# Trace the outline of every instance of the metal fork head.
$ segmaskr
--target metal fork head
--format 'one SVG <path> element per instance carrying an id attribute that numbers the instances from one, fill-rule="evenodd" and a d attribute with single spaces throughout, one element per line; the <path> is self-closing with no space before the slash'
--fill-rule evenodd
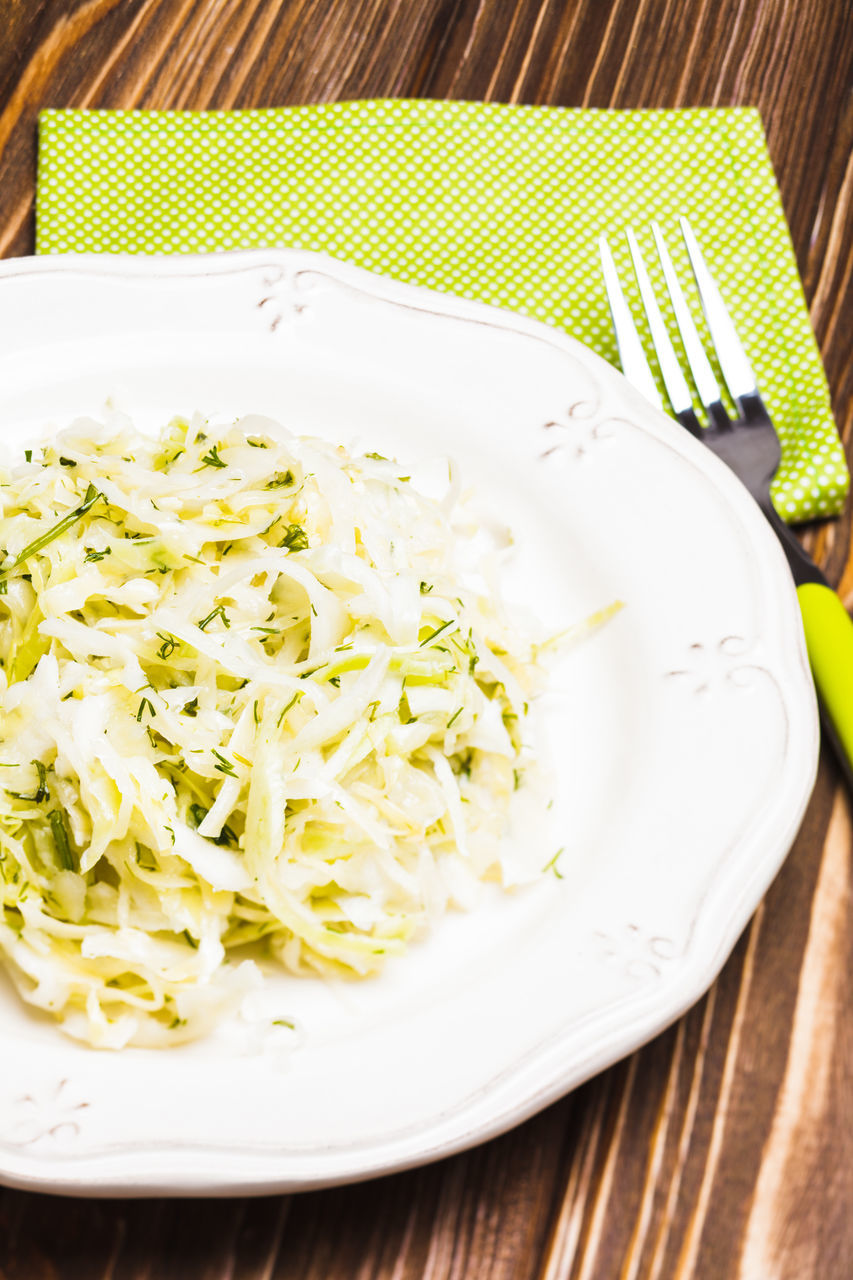
<path id="1" fill-rule="evenodd" d="M 686 217 L 679 218 L 679 223 L 720 370 L 738 413 L 733 420 L 724 406 L 722 392 L 694 321 L 658 223 L 650 225 L 692 381 L 707 417 L 708 427 L 703 427 L 694 408 L 692 393 L 669 335 L 635 234 L 629 227 L 626 236 L 664 387 L 674 415 L 681 424 L 725 459 L 765 510 L 770 507 L 769 484 L 779 464 L 781 452 L 778 438 L 757 389 L 756 380 L 734 326 Z M 623 369 L 630 381 L 654 403 L 660 405 L 653 376 L 623 292 L 607 239 L 602 236 L 599 243 L 606 286 Z"/>

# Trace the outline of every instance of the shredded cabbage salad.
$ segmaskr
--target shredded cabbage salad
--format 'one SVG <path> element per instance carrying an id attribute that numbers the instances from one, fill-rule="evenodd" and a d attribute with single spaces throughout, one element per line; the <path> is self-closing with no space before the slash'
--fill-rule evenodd
<path id="1" fill-rule="evenodd" d="M 450 905 L 465 905 L 467 885 L 484 878 L 501 880 L 500 837 L 528 757 L 521 733 L 536 678 L 536 649 L 506 615 L 488 572 L 465 564 L 477 527 L 452 485 L 441 501 L 420 494 L 396 462 L 294 435 L 267 419 L 245 418 L 230 426 L 176 420 L 153 439 L 115 413 L 104 423 L 81 419 L 0 476 L 0 954 L 24 999 L 55 1016 L 69 1034 L 98 1047 L 174 1044 L 209 1031 L 258 979 L 253 953 L 275 958 L 291 972 L 370 975 Z"/>

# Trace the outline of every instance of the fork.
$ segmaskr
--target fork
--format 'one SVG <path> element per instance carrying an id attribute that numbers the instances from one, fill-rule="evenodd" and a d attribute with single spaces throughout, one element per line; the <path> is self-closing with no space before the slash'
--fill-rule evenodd
<path id="1" fill-rule="evenodd" d="M 703 426 L 694 410 L 692 393 L 672 343 L 633 230 L 628 228 L 626 237 L 661 376 L 674 418 L 730 466 L 755 500 L 778 537 L 787 558 L 798 594 L 808 655 L 818 695 L 825 732 L 835 748 L 848 783 L 853 787 L 853 623 L 836 592 L 773 506 L 769 489 L 781 458 L 780 443 L 739 337 L 687 219 L 681 216 L 679 223 L 718 364 L 738 415 L 732 419 L 724 406 L 722 393 L 695 324 L 658 224 L 650 225 L 692 380 L 708 420 Z M 634 320 L 623 293 L 608 240 L 602 235 L 598 246 L 623 372 L 631 383 L 657 407 L 663 407 Z"/>

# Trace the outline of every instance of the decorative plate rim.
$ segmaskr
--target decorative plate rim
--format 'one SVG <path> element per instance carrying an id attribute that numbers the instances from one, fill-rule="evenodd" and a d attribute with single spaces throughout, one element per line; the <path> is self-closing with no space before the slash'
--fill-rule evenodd
<path id="1" fill-rule="evenodd" d="M 510 1129 L 650 1039 L 672 1023 L 708 989 L 785 858 L 808 803 L 816 772 L 819 741 L 813 691 L 801 636 L 796 634 L 796 600 L 782 553 L 751 498 L 722 463 L 639 397 L 616 370 L 576 340 L 538 321 L 483 304 L 379 276 L 324 255 L 301 250 L 271 249 L 184 256 L 59 255 L 0 262 L 0 290 L 6 281 L 58 275 L 151 281 L 238 275 L 268 267 L 296 281 L 303 274 L 323 276 L 380 303 L 534 339 L 587 364 L 626 407 L 625 425 L 652 437 L 684 460 L 722 495 L 733 516 L 745 524 L 794 630 L 788 638 L 784 676 L 791 682 L 785 697 L 799 707 L 797 733 L 787 735 L 784 776 L 793 784 L 776 792 L 776 812 L 769 816 L 775 838 L 762 841 L 752 828 L 732 847 L 695 920 L 689 944 L 657 983 L 589 1018 L 593 1028 L 556 1029 L 552 1038 L 566 1049 L 567 1068 L 476 1123 L 464 1124 L 465 1102 L 455 1109 L 462 1121 L 441 1137 L 442 1114 L 418 1142 L 405 1132 L 362 1146 L 354 1159 L 346 1147 L 283 1157 L 279 1149 L 239 1148 L 233 1143 L 117 1144 L 113 1150 L 58 1158 L 28 1152 L 0 1138 L 0 1181 L 23 1188 L 80 1195 L 259 1194 L 313 1188 L 357 1181 L 419 1165 L 467 1148 Z M 214 1171 L 199 1169 L 199 1156 L 215 1154 L 221 1162 Z M 516 1062 L 506 1075 L 518 1074 L 525 1067 Z M 585 1054 L 573 1042 L 588 1043 Z M 301 1174 L 286 1166 L 301 1163 Z M 726 901 L 725 913 L 714 899 Z M 57 1084 L 57 1098 L 67 1082 Z M 744 876 L 743 858 L 751 873 Z"/>

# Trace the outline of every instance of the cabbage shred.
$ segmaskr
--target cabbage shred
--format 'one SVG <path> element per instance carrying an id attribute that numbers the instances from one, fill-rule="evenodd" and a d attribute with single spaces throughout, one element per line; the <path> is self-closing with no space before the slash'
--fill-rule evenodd
<path id="1" fill-rule="evenodd" d="M 420 495 L 395 462 L 292 435 L 267 419 L 249 418 L 219 429 L 199 419 L 172 422 L 155 440 L 116 414 L 105 425 L 83 419 L 0 476 L 0 855 L 0 954 L 24 999 L 55 1016 L 69 1034 L 101 1047 L 171 1044 L 206 1032 L 256 983 L 259 952 L 296 973 L 371 974 L 449 905 L 466 905 L 478 880 L 501 877 L 500 839 L 527 755 L 521 732 L 535 670 L 533 646 L 515 628 L 487 581 L 461 563 L 476 530 L 462 503 Z"/>

